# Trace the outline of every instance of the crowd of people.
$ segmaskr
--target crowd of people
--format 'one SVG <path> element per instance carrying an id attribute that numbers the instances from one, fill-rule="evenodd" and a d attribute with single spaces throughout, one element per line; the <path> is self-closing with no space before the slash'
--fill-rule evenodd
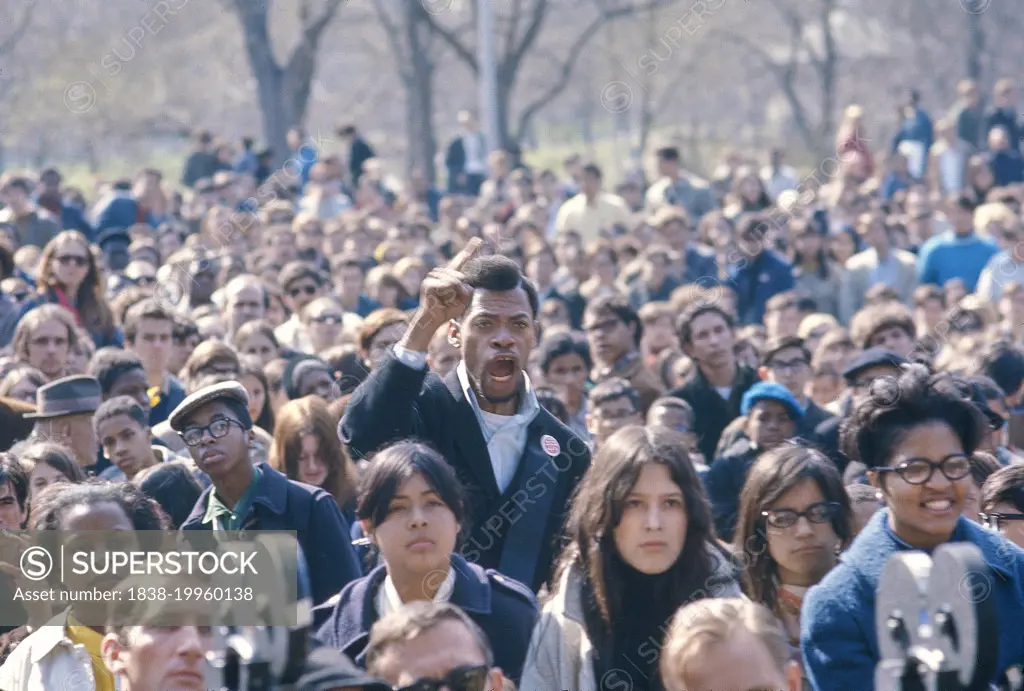
<path id="1" fill-rule="evenodd" d="M 865 139 L 870 114 L 854 104 L 846 108 L 831 163 L 801 177 L 776 149 L 765 158 L 732 151 L 708 180 L 685 168 L 677 147 L 663 146 L 654 153 L 655 177 L 633 170 L 610 171 L 572 155 L 561 170 L 531 170 L 518 150 L 488 152 L 472 113 L 464 113 L 445 157 L 446 188 L 432 187 L 421 170 L 399 187 L 354 124 L 337 127 L 343 150 L 325 150 L 292 131 L 288 163 L 275 170 L 272 152 L 198 133 L 179 182 L 149 168 L 91 191 L 68 187 L 57 169 L 6 172 L 0 180 L 0 527 L 7 531 L 295 531 L 315 607 L 305 688 L 700 691 L 723 689 L 862 691 L 873 688 L 879 653 L 875 595 L 888 556 L 954 542 L 974 543 L 992 572 L 999 615 L 998 673 L 1024 661 L 1024 431 L 1024 163 L 1014 84 L 1000 79 L 988 108 L 976 84 L 965 81 L 949 114 L 933 123 L 916 90 L 905 93 L 889 147 Z M 87 603 L 55 608 L 25 602 L 25 619 L 48 624 L 0 628 L 0 690 L 61 689 L 72 676 L 90 690 L 202 689 L 213 621 L 171 627 L 145 622 L 99 626 Z M 1 563 L 0 577 L 19 584 L 17 565 Z"/>

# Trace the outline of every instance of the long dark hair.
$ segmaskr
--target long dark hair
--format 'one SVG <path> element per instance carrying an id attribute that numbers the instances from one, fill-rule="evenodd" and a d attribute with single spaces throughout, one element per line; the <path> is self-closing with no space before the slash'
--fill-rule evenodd
<path id="1" fill-rule="evenodd" d="M 743 560 L 742 583 L 745 593 L 754 601 L 765 605 L 779 616 L 776 588 L 777 564 L 769 554 L 765 524 L 762 512 L 767 510 L 787 492 L 807 478 L 816 483 L 826 501 L 839 503 L 841 508 L 832 521 L 832 527 L 843 546 L 852 538 L 850 503 L 841 478 L 833 463 L 817 450 L 791 443 L 786 443 L 766 453 L 755 462 L 749 472 L 740 497 L 737 529 L 733 544 L 735 553 Z"/>
<path id="2" fill-rule="evenodd" d="M 77 295 L 76 307 L 83 326 L 92 334 L 98 334 L 108 339 L 113 335 L 115 327 L 113 314 L 106 300 L 103 272 L 84 235 L 74 230 L 64 230 L 49 241 L 43 249 L 39 263 L 39 273 L 37 281 L 37 292 L 45 295 L 48 290 L 61 287 L 52 269 L 52 261 L 55 257 L 59 248 L 71 242 L 76 242 L 84 248 L 88 264 L 88 270 Z"/>
<path id="3" fill-rule="evenodd" d="M 724 559 L 726 553 L 717 545 L 709 503 L 691 460 L 676 432 L 633 425 L 617 431 L 602 446 L 579 484 L 568 521 L 568 534 L 571 539 L 560 560 L 557 581 L 566 569 L 573 566 L 582 571 L 592 610 L 598 615 L 588 618 L 586 625 L 589 637 L 600 646 L 606 645 L 615 622 L 623 617 L 623 576 L 620 557 L 615 543 L 614 531 L 622 519 L 625 501 L 635 485 L 644 466 L 654 464 L 664 466 L 683 493 L 687 521 L 685 541 L 681 554 L 668 572 L 670 609 L 665 616 L 690 600 L 710 596 L 707 591 L 716 567 L 713 551 L 717 549 Z"/>
<path id="4" fill-rule="evenodd" d="M 357 474 L 354 465 L 346 453 L 337 434 L 336 425 L 325 400 L 318 396 L 306 396 L 286 403 L 279 409 L 273 431 L 273 438 L 269 452 L 269 465 L 286 474 L 290 479 L 299 480 L 299 458 L 301 454 L 301 441 L 303 436 L 312 434 L 318 441 L 318 455 L 326 467 L 328 473 L 321 487 L 332 495 L 340 507 L 344 508 L 356 495 Z"/>
<path id="5" fill-rule="evenodd" d="M 820 238 L 821 243 L 815 257 L 817 262 L 817 274 L 820 278 L 828 280 L 830 273 L 829 265 L 830 261 L 826 248 L 825 237 L 817 233 L 817 229 L 811 219 L 796 218 L 789 223 L 789 234 L 794 240 L 792 244 L 793 250 L 793 258 L 792 263 L 795 268 L 803 269 L 803 263 L 807 259 L 796 247 L 795 239 L 804 234 L 815 234 Z"/>
<path id="6" fill-rule="evenodd" d="M 262 365 L 258 362 L 253 361 L 253 355 L 241 359 L 241 368 L 240 377 L 252 376 L 262 385 L 265 393 L 264 404 L 262 409 L 253 421 L 255 425 L 269 432 L 273 433 L 275 426 L 275 417 L 271 401 L 271 394 L 267 377 Z"/>

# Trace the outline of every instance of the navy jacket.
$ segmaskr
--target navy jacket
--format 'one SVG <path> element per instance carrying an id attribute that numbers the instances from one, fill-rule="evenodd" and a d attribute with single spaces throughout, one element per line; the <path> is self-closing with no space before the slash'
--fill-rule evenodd
<path id="1" fill-rule="evenodd" d="M 242 526 L 244 530 L 294 531 L 307 562 L 313 596 L 314 604 L 320 604 L 338 592 L 346 585 L 363 575 L 351 543 L 350 530 L 333 497 L 322 489 L 290 480 L 285 475 L 265 464 L 260 464 L 262 478 Z M 181 530 L 212 530 L 212 523 L 202 523 L 213 487 L 209 487 L 203 492 L 190 515 L 181 526 Z"/>
<path id="2" fill-rule="evenodd" d="M 880 659 L 876 630 L 875 606 L 878 583 L 885 564 L 891 555 L 912 549 L 897 538 L 888 527 L 888 508 L 877 512 L 823 580 L 807 592 L 801 611 L 801 645 L 806 677 L 815 691 L 863 691 L 874 688 L 875 668 Z M 991 571 L 992 592 L 997 599 L 999 616 L 999 673 L 1012 666 L 1024 663 L 1024 639 L 1019 625 L 1024 619 L 1024 551 L 995 533 L 961 517 L 954 532 L 952 542 L 971 542 L 980 548 Z"/>
<path id="3" fill-rule="evenodd" d="M 739 417 L 742 396 L 752 385 L 760 380 L 755 371 L 738 365 L 737 374 L 729 399 L 725 400 L 709 382 L 700 368 L 697 366 L 683 385 L 666 395 L 681 398 L 689 403 L 694 412 L 694 422 L 693 429 L 698 438 L 698 448 L 706 459 L 715 459 L 715 449 L 724 430 L 735 418 Z"/>
<path id="4" fill-rule="evenodd" d="M 528 425 L 526 444 L 513 479 L 504 493 L 499 491 L 487 446 L 476 415 L 463 391 L 455 370 L 443 380 L 434 373 L 405 365 L 390 354 L 354 392 L 338 430 L 353 459 L 367 458 L 386 445 L 415 437 L 430 444 L 444 456 L 465 488 L 471 522 L 467 540 L 460 553 L 469 561 L 496 570 L 537 590 L 552 577 L 553 564 L 562 547 L 563 524 L 573 490 L 591 462 L 588 446 L 542 407 Z"/>
<path id="5" fill-rule="evenodd" d="M 717 535 L 722 540 L 731 541 L 735 530 L 738 513 L 738 502 L 749 470 L 756 460 L 758 455 L 748 440 L 744 439 L 736 443 L 727 455 L 717 458 L 710 464 L 708 472 L 704 477 L 704 483 L 710 502 Z"/>
<path id="6" fill-rule="evenodd" d="M 487 635 L 495 656 L 495 663 L 501 670 L 518 685 L 533 628 L 539 616 L 539 606 L 529 588 L 492 570 L 485 570 L 453 554 L 451 564 L 455 572 L 455 583 L 449 602 L 463 610 Z M 314 625 L 319 629 L 316 637 L 323 643 L 337 649 L 361 666 L 365 666 L 365 653 L 371 628 L 379 617 L 376 607 L 376 598 L 387 574 L 385 565 L 376 568 L 365 577 L 351 583 L 339 594 L 314 610 Z"/>
<path id="7" fill-rule="evenodd" d="M 742 261 L 730 272 L 731 286 L 737 294 L 737 310 L 740 324 L 762 324 L 767 301 L 778 293 L 791 290 L 796 286 L 790 262 L 772 250 L 766 249 L 752 261 Z"/>

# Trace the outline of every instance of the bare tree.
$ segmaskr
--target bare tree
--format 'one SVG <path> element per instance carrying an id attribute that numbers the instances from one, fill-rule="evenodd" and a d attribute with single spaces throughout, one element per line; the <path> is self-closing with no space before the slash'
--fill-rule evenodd
<path id="1" fill-rule="evenodd" d="M 245 47 L 251 69 L 257 83 L 258 102 L 262 113 L 265 137 L 272 147 L 279 163 L 287 157 L 286 135 L 289 129 L 304 123 L 313 78 L 316 70 L 318 49 L 324 31 L 337 13 L 344 0 L 324 0 L 319 12 L 314 12 L 311 0 L 297 0 L 297 12 L 300 25 L 300 36 L 287 59 L 282 65 L 275 56 L 268 25 L 273 0 L 221 0 L 234 13 L 243 29 Z"/>
<path id="2" fill-rule="evenodd" d="M 833 21 L 837 7 L 837 0 L 815 0 L 811 3 L 788 0 L 769 0 L 768 4 L 773 8 L 788 31 L 787 46 L 776 51 L 760 37 L 752 39 L 745 35 L 728 29 L 717 29 L 714 33 L 756 58 L 767 71 L 775 77 L 792 113 L 797 129 L 809 150 L 825 154 L 829 150 L 835 123 L 839 54 L 833 30 Z M 817 108 L 806 105 L 800 86 L 804 65 L 810 66 L 816 77 L 817 85 L 815 96 Z"/>
<path id="3" fill-rule="evenodd" d="M 28 28 L 32 21 L 36 5 L 35 3 L 26 3 L 17 19 L 11 21 L 13 28 L 10 34 L 0 42 L 0 103 L 7 103 L 7 98 L 15 82 L 12 69 L 9 65 L 9 56 L 13 53 L 20 41 L 28 35 Z M 3 169 L 3 157 L 4 141 L 0 134 L 0 169 Z M 7 130 L 5 123 L 6 117 L 0 117 L 0 133 Z"/>
<path id="4" fill-rule="evenodd" d="M 434 78 L 436 63 L 434 44 L 434 34 L 423 19 L 423 14 L 415 9 L 420 6 L 418 0 L 408 0 L 400 3 L 397 19 L 384 6 L 392 4 L 383 0 L 374 0 L 374 7 L 392 48 L 396 70 L 405 90 L 406 112 L 406 132 L 409 144 L 406 148 L 406 165 L 408 174 L 417 168 L 423 170 L 430 185 L 434 184 L 436 177 L 435 159 L 438 150 L 434 119 Z"/>
<path id="5" fill-rule="evenodd" d="M 506 147 L 519 142 L 536 115 L 567 89 L 578 60 L 587 45 L 600 29 L 609 23 L 638 13 L 652 7 L 662 7 L 675 4 L 678 0 L 579 0 L 567 3 L 554 3 L 549 0 L 515 0 L 496 18 L 497 42 L 497 109 L 499 141 Z M 453 28 L 440 21 L 441 14 L 431 12 L 425 3 L 410 2 L 425 23 L 443 40 L 475 76 L 480 74 L 474 44 L 468 41 L 474 34 L 475 21 L 471 20 Z M 560 39 L 559 43 L 569 47 L 560 55 L 536 45 L 550 19 L 555 5 L 573 19 L 592 14 L 591 19 L 580 22 L 582 27 L 573 34 Z M 518 80 L 528 56 L 533 60 L 547 62 L 544 72 L 554 75 L 545 88 L 531 89 L 532 97 L 518 111 L 514 129 L 512 104 Z"/>

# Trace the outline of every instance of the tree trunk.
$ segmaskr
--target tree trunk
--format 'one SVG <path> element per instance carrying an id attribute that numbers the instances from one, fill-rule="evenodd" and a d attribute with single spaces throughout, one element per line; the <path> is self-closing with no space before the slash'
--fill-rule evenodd
<path id="1" fill-rule="evenodd" d="M 411 55 L 413 80 L 412 89 L 407 91 L 407 100 L 411 118 L 411 128 L 416 134 L 416 139 L 410 140 L 409 148 L 416 151 L 414 157 L 419 159 L 415 165 L 422 169 L 429 185 L 434 186 L 436 179 L 435 159 L 437 154 L 437 144 L 434 126 L 433 83 L 435 65 L 425 46 L 430 37 L 429 29 L 422 21 L 419 14 L 413 11 L 406 11 L 406 24 L 407 38 Z"/>
<path id="2" fill-rule="evenodd" d="M 257 83 L 257 95 L 263 122 L 264 138 L 272 150 L 275 167 L 284 163 L 290 154 L 287 142 L 287 131 L 294 124 L 293 113 L 289 112 L 292 101 L 291 94 L 286 94 L 284 70 L 276 63 L 267 29 L 268 9 L 266 4 L 247 3 L 243 1 L 238 3 L 237 15 L 242 27 L 250 68 Z"/>
<path id="3" fill-rule="evenodd" d="M 233 0 L 234 12 L 241 24 L 250 68 L 257 82 L 257 94 L 263 120 L 265 138 L 273 151 L 273 160 L 276 165 L 284 164 L 291 154 L 287 145 L 287 133 L 290 128 L 302 125 L 304 121 L 316 66 L 318 45 L 324 29 L 336 13 L 342 0 L 328 0 L 322 14 L 312 19 L 305 9 L 300 8 L 299 14 L 302 22 L 301 33 L 298 44 L 283 67 L 276 61 L 268 30 L 270 1 L 256 3 L 249 0 Z"/>
<path id="4" fill-rule="evenodd" d="M 515 77 L 508 74 L 504 66 L 499 66 L 497 73 L 497 110 L 498 144 L 500 148 L 507 151 L 516 144 L 518 138 L 513 135 L 510 124 L 512 93 L 515 87 Z"/>
<path id="5" fill-rule="evenodd" d="M 826 156 L 831 155 L 829 144 L 834 136 L 835 122 L 836 87 L 837 64 L 839 58 L 831 23 L 834 8 L 835 0 L 823 0 L 821 22 L 821 27 L 824 45 L 820 75 L 821 83 L 822 105 L 820 128 L 820 141 L 817 149 L 821 155 Z"/>
<path id="6" fill-rule="evenodd" d="M 983 70 L 982 62 L 985 50 L 985 38 L 982 23 L 982 14 L 978 12 L 967 12 L 969 39 L 966 70 L 968 78 L 975 80 L 977 84 L 982 84 Z"/>

